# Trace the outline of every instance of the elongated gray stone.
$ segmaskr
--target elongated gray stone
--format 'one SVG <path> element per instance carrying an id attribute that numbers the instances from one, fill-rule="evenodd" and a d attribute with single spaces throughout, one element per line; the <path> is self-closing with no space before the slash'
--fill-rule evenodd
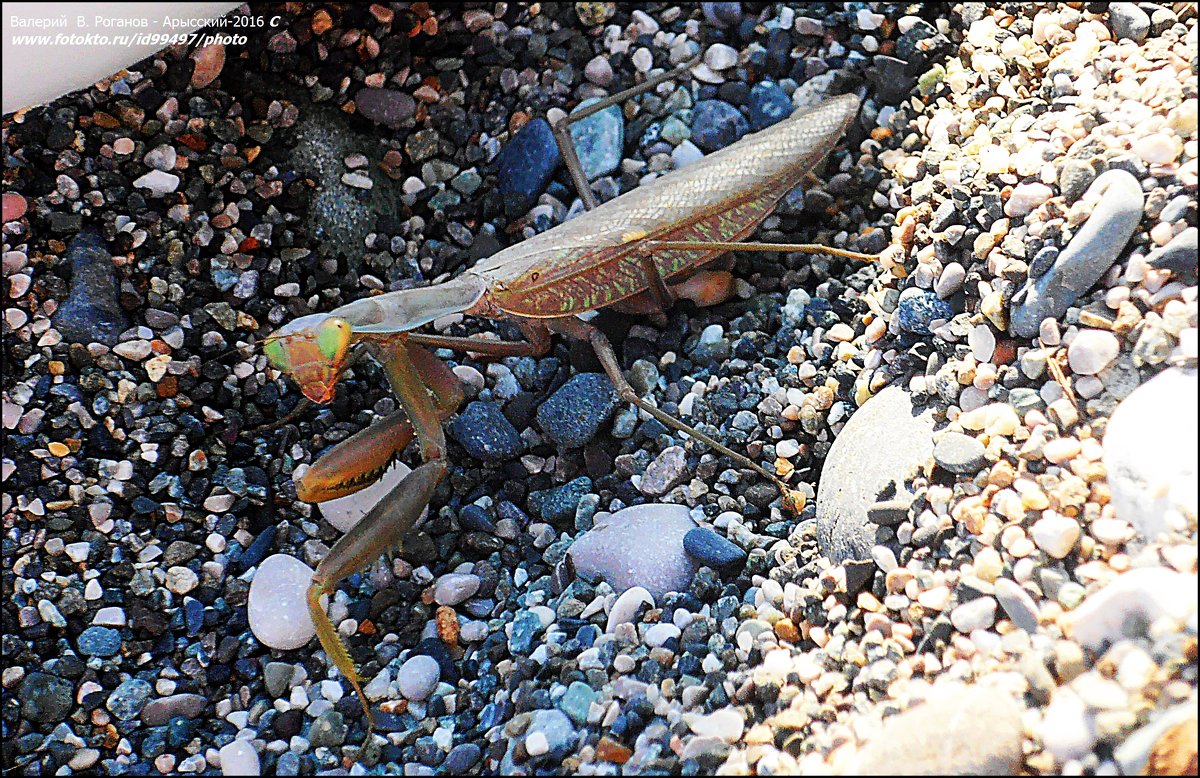
<path id="1" fill-rule="evenodd" d="M 1063 251 L 1049 271 L 1036 280 L 1031 280 L 1014 299 L 1011 310 L 1010 331 L 1016 337 L 1031 338 L 1037 335 L 1041 321 L 1047 317 L 1060 318 L 1080 295 L 1093 286 L 1116 261 L 1137 228 L 1143 215 L 1144 197 L 1139 181 L 1127 171 L 1115 169 L 1102 174 L 1093 182 L 1085 196 L 1086 200 L 1097 203 L 1088 220 Z"/>

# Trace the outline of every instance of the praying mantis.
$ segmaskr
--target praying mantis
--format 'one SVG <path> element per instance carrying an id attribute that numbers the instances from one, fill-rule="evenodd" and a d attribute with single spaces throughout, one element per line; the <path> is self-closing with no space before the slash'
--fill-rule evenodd
<path id="1" fill-rule="evenodd" d="M 609 339 L 578 315 L 606 307 L 630 314 L 662 312 L 680 297 L 702 305 L 718 304 L 733 294 L 732 275 L 705 267 L 728 250 L 830 254 L 866 262 L 880 257 L 810 244 L 776 244 L 745 242 L 782 199 L 824 160 L 858 113 L 859 97 L 838 96 L 743 139 L 694 163 L 599 205 L 592 194 L 568 132 L 568 125 L 686 72 L 687 64 L 565 117 L 553 127 L 564 161 L 587 210 L 572 220 L 499 252 L 449 281 L 425 288 L 395 291 L 355 301 L 331 311 L 297 318 L 269 336 L 263 349 L 272 365 L 292 378 L 311 402 L 329 403 L 355 348 L 365 349 L 382 367 L 402 409 L 334 447 L 295 482 L 299 500 L 321 502 L 350 494 L 373 483 L 415 437 L 422 462 L 335 544 L 316 569 L 306 599 L 322 648 L 357 692 L 371 734 L 374 722 L 352 658 L 320 602 L 341 580 L 366 568 L 387 551 L 400 546 L 449 468 L 442 423 L 455 413 L 464 396 L 455 374 L 429 348 L 457 349 L 495 357 L 540 355 L 548 349 L 552 333 L 590 343 L 621 400 L 775 482 L 788 508 L 799 511 L 805 498 L 775 474 L 642 399 L 628 384 Z M 416 330 L 441 317 L 456 313 L 513 321 L 528 340 L 505 342 L 420 333 Z"/>

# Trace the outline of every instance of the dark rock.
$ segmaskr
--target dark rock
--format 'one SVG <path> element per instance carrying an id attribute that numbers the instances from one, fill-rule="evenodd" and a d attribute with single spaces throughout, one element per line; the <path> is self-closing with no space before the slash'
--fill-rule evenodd
<path id="1" fill-rule="evenodd" d="M 901 329 L 917 334 L 929 334 L 929 326 L 933 320 L 947 320 L 953 317 L 954 311 L 952 307 L 932 292 L 924 291 L 909 294 L 907 289 L 901 296 L 896 312 Z"/>
<path id="2" fill-rule="evenodd" d="M 530 493 L 528 499 L 529 506 L 546 520 L 552 522 L 573 519 L 577 507 L 583 496 L 592 492 L 592 480 L 584 475 L 562 486 Z"/>
<path id="3" fill-rule="evenodd" d="M 776 82 L 764 81 L 755 85 L 750 91 L 749 98 L 750 125 L 752 130 L 757 131 L 764 129 L 790 116 L 794 107 L 790 96 Z"/>
<path id="4" fill-rule="evenodd" d="M 45 724 L 56 724 L 64 720 L 71 711 L 73 703 L 72 697 L 73 687 L 71 682 L 53 675 L 39 672 L 32 672 L 23 681 L 19 691 L 22 717 L 30 721 Z"/>
<path id="5" fill-rule="evenodd" d="M 518 432 L 503 414 L 498 404 L 490 402 L 474 401 L 469 404 L 465 410 L 456 417 L 449 427 L 452 437 L 461 444 L 470 456 L 488 463 L 502 462 L 520 454 L 524 446 Z"/>
<path id="6" fill-rule="evenodd" d="M 528 122 L 498 154 L 496 160 L 498 172 L 498 189 L 503 194 L 517 194 L 529 203 L 543 191 L 562 159 L 549 124 L 545 119 L 539 118 Z"/>
<path id="7" fill-rule="evenodd" d="M 599 373 L 582 373 L 572 377 L 538 408 L 536 416 L 539 425 L 554 442 L 566 448 L 579 448 L 591 441 L 604 423 L 608 421 L 619 402 L 613 384 L 606 375 Z"/>
<path id="8" fill-rule="evenodd" d="M 698 147 L 707 152 L 712 152 L 728 146 L 749 132 L 749 124 L 744 116 L 733 106 L 721 100 L 701 100 L 694 108 L 691 140 Z"/>
<path id="9" fill-rule="evenodd" d="M 698 564 L 713 568 L 727 575 L 736 573 L 745 562 L 747 556 L 744 550 L 708 527 L 696 527 L 685 534 L 683 541 L 684 550 Z"/>
<path id="10" fill-rule="evenodd" d="M 1195 273 L 1197 266 L 1197 238 L 1198 232 L 1196 227 L 1188 227 L 1165 245 L 1152 251 L 1146 258 L 1146 262 L 1152 267 L 1159 269 L 1167 269 L 1178 275 L 1190 271 Z"/>
<path id="11" fill-rule="evenodd" d="M 386 126 L 392 129 L 397 129 L 408 124 L 416 112 L 416 102 L 409 94 L 393 89 L 368 87 L 362 89 L 356 94 L 355 103 L 357 111 L 370 120 Z"/>
<path id="12" fill-rule="evenodd" d="M 1075 235 L 1047 273 L 1035 280 L 1031 280 L 1012 301 L 1009 332 L 1018 337 L 1031 338 L 1037 335 L 1042 320 L 1048 317 L 1061 318 L 1080 295 L 1094 285 L 1119 257 L 1141 221 L 1145 200 L 1139 181 L 1131 174 L 1122 170 L 1110 170 L 1096 179 L 1089 189 L 1087 197 L 1098 202 L 1085 224 Z"/>
<path id="13" fill-rule="evenodd" d="M 88 228 L 78 234 L 68 246 L 66 259 L 71 268 L 71 284 L 67 299 L 60 305 L 53 316 L 54 326 L 66 340 L 85 344 L 97 342 L 110 346 L 116 345 L 118 337 L 128 326 L 127 319 L 118 302 L 115 269 L 105 242 L 98 229 Z"/>
<path id="14" fill-rule="evenodd" d="M 1134 3 L 1112 3 L 1108 5 L 1109 17 L 1109 22 L 1117 39 L 1128 39 L 1140 44 L 1145 40 L 1150 29 L 1151 21 L 1149 16 Z"/>

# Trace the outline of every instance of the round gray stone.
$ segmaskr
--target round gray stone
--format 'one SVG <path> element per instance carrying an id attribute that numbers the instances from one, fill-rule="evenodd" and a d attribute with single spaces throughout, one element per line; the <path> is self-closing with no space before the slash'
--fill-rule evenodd
<path id="1" fill-rule="evenodd" d="M 832 445 L 823 469 L 817 495 L 816 514 L 820 551 L 835 563 L 870 560 L 879 526 L 868 519 L 867 507 L 898 495 L 891 494 L 893 483 L 901 487 L 909 474 L 933 456 L 933 408 L 915 407 L 910 393 L 902 387 L 892 385 L 865 403 L 851 418 Z"/>

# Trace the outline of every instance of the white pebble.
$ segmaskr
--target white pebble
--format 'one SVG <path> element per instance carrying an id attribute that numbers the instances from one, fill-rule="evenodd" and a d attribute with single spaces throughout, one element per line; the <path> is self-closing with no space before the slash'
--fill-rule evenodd
<path id="1" fill-rule="evenodd" d="M 248 594 L 247 615 L 250 627 L 256 638 L 268 647 L 283 650 L 294 650 L 307 644 L 315 634 L 315 627 L 309 614 L 305 598 L 314 570 L 299 560 L 284 554 L 276 554 L 265 559 L 257 569 Z"/>
<path id="2" fill-rule="evenodd" d="M 1089 329 L 1080 331 L 1068 347 L 1068 361 L 1073 373 L 1081 375 L 1094 375 L 1100 372 L 1112 362 L 1119 352 L 1120 344 L 1116 336 L 1109 332 L 1102 330 Z"/>
<path id="3" fill-rule="evenodd" d="M 426 655 L 418 655 L 410 658 L 401 666 L 396 679 L 400 691 L 408 700 L 422 701 L 429 697 L 437 686 L 440 676 L 440 669 L 438 663 L 433 657 Z"/>
<path id="4" fill-rule="evenodd" d="M 736 50 L 726 44 L 716 43 L 709 47 L 705 54 L 704 62 L 714 71 L 718 71 L 730 68 L 737 64 L 738 58 L 738 54 Z"/>
<path id="5" fill-rule="evenodd" d="M 1014 188 L 1008 201 L 1004 207 L 1005 214 L 1011 217 L 1023 217 L 1050 199 L 1053 195 L 1053 190 L 1047 185 L 1036 182 L 1018 185 Z"/>
<path id="6" fill-rule="evenodd" d="M 635 586 L 628 589 L 617 598 L 610 611 L 605 631 L 610 634 L 621 624 L 633 622 L 643 603 L 648 604 L 652 609 L 655 605 L 654 598 L 644 587 Z"/>
<path id="7" fill-rule="evenodd" d="M 986 324 L 978 324 L 968 334 L 968 343 L 976 360 L 981 363 L 990 362 L 996 345 L 996 337 L 991 327 Z"/>
<path id="8" fill-rule="evenodd" d="M 219 752 L 222 775 L 227 776 L 260 776 L 260 763 L 258 755 L 252 743 L 245 739 L 236 739 L 222 747 Z"/>
<path id="9" fill-rule="evenodd" d="M 1047 510 L 1041 519 L 1036 522 L 1030 529 L 1035 544 L 1048 555 L 1056 559 L 1062 559 L 1068 555 L 1074 546 L 1080 534 L 1080 526 L 1076 520 Z"/>

